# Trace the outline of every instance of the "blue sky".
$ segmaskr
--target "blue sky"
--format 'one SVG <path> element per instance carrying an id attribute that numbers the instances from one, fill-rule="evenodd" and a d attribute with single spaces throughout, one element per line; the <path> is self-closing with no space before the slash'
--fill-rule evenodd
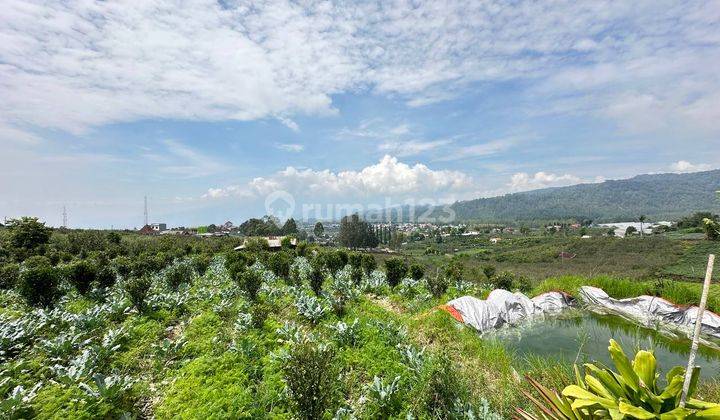
<path id="1" fill-rule="evenodd" d="M 66 205 L 71 227 L 133 227 L 141 225 L 143 196 L 149 196 L 151 220 L 177 225 L 236 222 L 265 213 L 267 197 L 282 190 L 295 201 L 295 216 L 301 216 L 303 204 L 400 204 L 408 200 L 439 203 L 546 187 L 624 178 L 642 173 L 699 171 L 720 167 L 720 3 L 707 1 L 563 2 L 486 1 L 410 2 L 245 2 L 198 0 L 183 2 L 33 2 L 9 0 L 0 13 L 0 144 L 4 157 L 0 170 L 0 216 L 37 215 L 52 225 L 59 225 Z"/>

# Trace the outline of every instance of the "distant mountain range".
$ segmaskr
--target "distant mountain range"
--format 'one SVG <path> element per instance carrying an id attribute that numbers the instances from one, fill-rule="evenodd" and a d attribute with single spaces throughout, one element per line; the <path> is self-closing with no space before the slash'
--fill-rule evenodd
<path id="1" fill-rule="evenodd" d="M 673 220 L 696 211 L 709 211 L 720 212 L 720 201 L 716 193 L 720 188 L 720 169 L 710 171 L 681 174 L 670 173 L 641 175 L 628 179 L 607 181 L 599 183 L 550 188 L 457 202 L 451 205 L 457 220 L 483 222 L 507 222 L 533 220 L 588 219 L 599 222 L 624 221 L 636 220 L 640 215 L 646 215 L 649 220 Z M 442 208 L 434 208 L 429 211 L 434 216 L 444 215 Z M 425 208 L 415 208 L 416 215 L 429 209 Z M 402 219 L 407 219 L 408 208 L 404 208 Z"/>

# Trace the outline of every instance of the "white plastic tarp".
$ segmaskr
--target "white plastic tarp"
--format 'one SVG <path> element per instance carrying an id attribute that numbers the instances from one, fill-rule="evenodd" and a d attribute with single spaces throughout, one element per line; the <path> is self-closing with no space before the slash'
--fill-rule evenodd
<path id="1" fill-rule="evenodd" d="M 556 313 L 570 306 L 571 302 L 570 297 L 560 292 L 550 292 L 539 295 L 532 299 L 519 292 L 514 293 L 501 289 L 491 291 L 486 301 L 470 296 L 464 296 L 453 300 L 447 303 L 462 317 L 462 321 L 481 332 L 485 332 L 506 325 L 516 325 L 522 321 L 542 316 L 548 313 Z"/>
<path id="2" fill-rule="evenodd" d="M 649 328 L 669 329 L 681 332 L 686 335 L 690 336 L 698 316 L 698 307 L 694 306 L 685 308 L 675 305 L 664 299 L 657 297 L 644 295 L 633 298 L 619 299 L 610 298 L 602 289 L 589 286 L 582 286 L 579 291 L 579 298 L 587 305 L 589 309 L 599 313 L 605 313 L 617 315 Z M 715 339 L 720 339 L 720 316 L 712 312 L 706 310 L 703 315 L 701 323 L 701 335 Z"/>

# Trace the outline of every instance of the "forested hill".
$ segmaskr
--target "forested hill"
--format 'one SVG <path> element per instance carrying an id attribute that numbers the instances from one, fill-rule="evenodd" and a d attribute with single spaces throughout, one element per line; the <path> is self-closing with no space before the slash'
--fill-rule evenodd
<path id="1" fill-rule="evenodd" d="M 720 207 L 720 202 L 717 198 L 716 191 L 720 190 L 720 169 L 702 172 L 683 174 L 664 174 L 642 175 L 622 180 L 611 180 L 595 184 L 583 184 L 565 187 L 543 189 L 489 198 L 485 198 L 458 202 L 452 205 L 458 220 L 489 221 L 542 220 L 569 218 L 608 221 L 634 220 L 640 215 L 646 215 L 649 220 L 675 219 L 695 211 L 710 210 L 717 212 Z"/>

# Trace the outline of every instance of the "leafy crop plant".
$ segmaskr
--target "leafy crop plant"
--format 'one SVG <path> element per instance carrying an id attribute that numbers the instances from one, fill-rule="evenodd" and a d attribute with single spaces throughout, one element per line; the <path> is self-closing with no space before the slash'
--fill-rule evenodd
<path id="1" fill-rule="evenodd" d="M 590 419 L 720 419 L 720 404 L 707 402 L 692 398 L 699 378 L 699 367 L 694 368 L 686 407 L 680 407 L 680 401 L 686 368 L 677 365 L 666 374 L 667 385 L 663 388 L 659 386 L 656 360 L 652 352 L 643 350 L 639 351 L 631 363 L 616 340 L 610 340 L 609 352 L 617 371 L 594 364 L 585 364 L 585 377 L 581 376 L 579 369 L 575 365 L 576 383 L 565 387 L 561 394 L 547 388 L 528 376 L 529 381 L 542 397 L 542 401 L 525 392 L 526 397 L 538 407 L 540 414 L 535 415 L 521 409 L 517 409 L 518 417 L 525 420 L 548 419 L 569 420 Z"/>

